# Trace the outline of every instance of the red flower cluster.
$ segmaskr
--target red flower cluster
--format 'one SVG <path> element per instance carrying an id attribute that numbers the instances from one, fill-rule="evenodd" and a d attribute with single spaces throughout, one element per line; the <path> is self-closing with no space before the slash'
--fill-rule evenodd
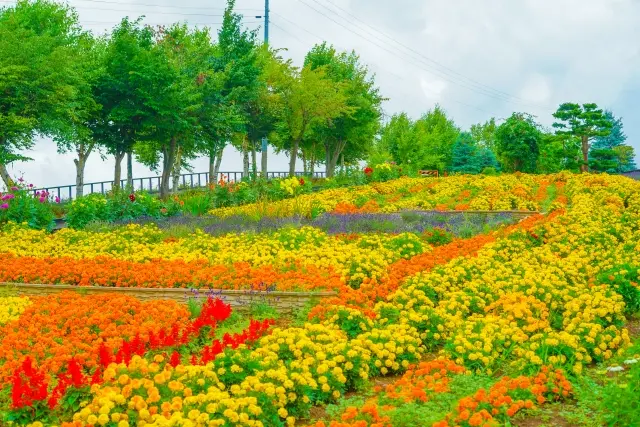
<path id="1" fill-rule="evenodd" d="M 150 330 L 148 340 L 141 338 L 140 334 L 136 334 L 133 339 L 123 341 L 122 345 L 115 352 L 102 342 L 99 347 L 98 352 L 99 366 L 90 378 L 82 373 L 84 367 L 73 358 L 68 362 L 66 372 L 57 373 L 57 386 L 49 394 L 45 373 L 35 368 L 31 360 L 28 356 L 19 368 L 15 370 L 12 379 L 12 401 L 14 409 L 32 406 L 34 402 L 47 400 L 48 405 L 52 410 L 64 395 L 69 387 L 80 387 L 101 382 L 102 378 L 102 370 L 108 367 L 112 362 L 128 364 L 134 355 L 143 356 L 150 350 L 154 350 L 186 344 L 206 326 L 215 327 L 217 322 L 227 319 L 231 313 L 231 306 L 218 299 L 209 298 L 203 305 L 200 315 L 181 332 L 179 325 L 174 323 L 169 331 L 163 328 L 157 335 Z M 269 323 L 263 326 L 262 322 L 255 322 L 259 325 L 253 325 L 253 321 L 248 331 L 230 337 L 224 336 L 223 345 L 235 348 L 242 342 L 261 336 L 268 327 Z M 175 361 L 176 355 L 179 364 L 179 354 L 175 351 L 170 361 Z"/>
<path id="2" fill-rule="evenodd" d="M 19 368 L 15 370 L 11 380 L 12 384 L 12 404 L 13 408 L 20 408 L 26 406 L 31 406 L 36 401 L 41 401 L 47 398 L 48 390 L 48 385 L 45 378 L 45 375 L 34 367 L 31 358 L 26 357 Z"/>
<path id="3" fill-rule="evenodd" d="M 135 194 L 133 193 L 132 192 L 129 196 L 129 200 L 132 202 L 135 202 L 136 198 Z"/>
<path id="4" fill-rule="evenodd" d="M 299 184 L 302 186 L 306 185 L 305 184 L 305 180 L 302 178 L 299 179 Z"/>
<path id="5" fill-rule="evenodd" d="M 370 176 L 373 172 L 373 168 L 369 167 L 365 167 L 363 171 L 364 171 L 365 175 Z"/>

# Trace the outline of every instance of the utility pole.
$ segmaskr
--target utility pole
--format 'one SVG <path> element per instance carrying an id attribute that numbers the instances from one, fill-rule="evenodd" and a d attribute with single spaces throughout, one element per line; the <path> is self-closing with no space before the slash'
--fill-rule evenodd
<path id="1" fill-rule="evenodd" d="M 264 43 L 268 45 L 269 33 L 269 0 L 265 0 L 265 11 L 264 18 L 265 22 L 264 35 Z"/>
<path id="2" fill-rule="evenodd" d="M 261 173 L 263 178 L 266 179 L 267 177 L 267 168 L 268 146 L 268 139 L 264 136 L 261 141 Z M 264 45 L 268 47 L 269 35 L 269 0 L 265 0 L 265 10 L 263 16 L 256 16 L 256 18 L 264 18 Z"/>
<path id="3" fill-rule="evenodd" d="M 264 44 L 266 45 L 268 44 L 269 36 L 269 0 L 265 0 L 265 10 L 264 15 L 260 16 L 261 15 L 255 16 L 255 18 L 260 19 L 264 18 Z"/>

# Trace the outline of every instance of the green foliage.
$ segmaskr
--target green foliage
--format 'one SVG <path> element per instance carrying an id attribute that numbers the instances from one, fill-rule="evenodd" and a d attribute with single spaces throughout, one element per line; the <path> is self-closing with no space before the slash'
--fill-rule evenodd
<path id="1" fill-rule="evenodd" d="M 447 244 L 453 241 L 454 235 L 447 231 L 440 228 L 433 228 L 433 229 L 423 231 L 422 237 L 427 243 L 433 246 L 439 246 Z"/>
<path id="2" fill-rule="evenodd" d="M 67 119 L 73 107 L 79 87 L 83 85 L 82 64 L 76 60 L 81 40 L 85 35 L 79 25 L 77 15 L 70 7 L 45 0 L 35 2 L 20 0 L 13 6 L 0 9 L 0 94 L 0 166 L 3 170 L 3 178 L 7 187 L 11 186 L 4 165 L 19 160 L 27 160 L 17 151 L 31 148 L 36 134 L 64 137 L 69 130 Z"/>
<path id="3" fill-rule="evenodd" d="M 599 172 L 606 172 L 613 173 L 617 172 L 619 166 L 617 153 L 611 149 L 591 149 L 589 156 L 589 166 L 591 170 Z"/>
<path id="4" fill-rule="evenodd" d="M 50 230 L 53 226 L 53 221 L 54 217 L 47 194 L 39 194 L 35 195 L 25 186 L 19 183 L 18 186 L 10 188 L 9 191 L 3 194 L 0 201 L 0 224 L 5 224 L 9 222 L 13 222 L 19 224 L 26 223 L 29 228 Z"/>
<path id="5" fill-rule="evenodd" d="M 450 169 L 451 172 L 458 173 L 476 173 L 480 172 L 481 168 L 477 161 L 476 154 L 479 151 L 476 142 L 470 132 L 461 132 L 453 145 L 452 154 L 452 163 Z"/>
<path id="6" fill-rule="evenodd" d="M 497 129 L 497 125 L 494 117 L 482 124 L 475 124 L 470 127 L 470 132 L 473 138 L 480 146 L 488 149 L 492 151 L 496 151 L 496 142 L 495 133 Z"/>
<path id="7" fill-rule="evenodd" d="M 79 229 L 83 228 L 90 223 L 98 221 L 110 222 L 131 220 L 142 217 L 150 217 L 157 218 L 175 215 L 179 212 L 180 207 L 177 201 L 172 199 L 164 201 L 144 192 L 131 193 L 120 191 L 106 196 L 101 194 L 92 194 L 78 198 L 69 205 L 66 217 L 68 227 Z"/>
<path id="8" fill-rule="evenodd" d="M 625 315 L 629 317 L 636 314 L 640 313 L 640 277 L 637 267 L 630 265 L 619 265 L 603 273 L 598 278 L 598 283 L 603 283 L 608 285 L 624 298 L 625 305 Z"/>
<path id="9" fill-rule="evenodd" d="M 327 167 L 327 177 L 333 176 L 334 170 L 340 156 L 344 156 L 346 161 L 351 162 L 363 159 L 371 148 L 375 136 L 379 129 L 379 120 L 381 116 L 381 103 L 383 99 L 372 77 L 368 75 L 368 69 L 360 63 L 359 57 L 353 52 L 347 52 L 337 53 L 333 47 L 324 43 L 314 46 L 305 58 L 305 65 L 315 69 L 324 68 L 328 79 L 344 85 L 345 103 L 348 108 L 331 120 L 314 123 L 311 134 L 311 139 L 320 139 L 324 148 L 325 163 Z"/>
<path id="10" fill-rule="evenodd" d="M 590 141 L 597 137 L 605 137 L 610 135 L 613 124 L 611 120 L 607 118 L 601 109 L 594 103 L 589 103 L 581 105 L 573 103 L 563 103 L 553 115 L 558 121 L 553 123 L 557 135 L 562 135 L 577 138 L 580 142 L 583 159 L 582 158 L 581 170 L 586 172 L 588 164 L 588 156 L 590 148 Z"/>
<path id="11" fill-rule="evenodd" d="M 382 130 L 381 135 L 380 146 L 390 153 L 397 164 L 409 164 L 418 169 L 437 169 L 442 171 L 451 164 L 453 153 L 453 146 L 460 132 L 452 120 L 448 118 L 444 110 L 437 106 L 415 122 L 411 121 L 406 114 L 394 115 L 389 123 Z"/>
<path id="12" fill-rule="evenodd" d="M 539 146 L 542 136 L 539 126 L 530 115 L 523 113 L 513 113 L 507 120 L 498 127 L 495 134 L 497 151 L 505 169 L 512 172 L 535 172 L 539 153 Z"/>

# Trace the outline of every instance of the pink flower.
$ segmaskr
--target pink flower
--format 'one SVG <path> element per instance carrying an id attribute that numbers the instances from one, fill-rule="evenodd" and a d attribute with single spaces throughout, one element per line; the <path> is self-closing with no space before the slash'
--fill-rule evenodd
<path id="1" fill-rule="evenodd" d="M 11 186 L 11 191 L 18 191 L 19 189 L 18 187 L 14 186 L 12 188 Z"/>
<path id="2" fill-rule="evenodd" d="M 33 184 L 29 184 L 29 188 L 33 188 L 34 185 Z"/>
<path id="3" fill-rule="evenodd" d="M 8 209 L 9 207 L 10 206 L 6 203 L 2 203 L 4 204 L 0 205 L 0 209 Z"/>
<path id="4" fill-rule="evenodd" d="M 40 203 L 43 203 L 47 200 L 46 197 L 40 197 L 39 199 Z"/>
<path id="5" fill-rule="evenodd" d="M 1 200 L 4 201 L 8 200 L 13 199 L 15 198 L 14 194 L 10 194 L 10 193 L 8 194 L 4 194 L 6 195 L 2 196 Z"/>
<path id="6" fill-rule="evenodd" d="M 56 196 L 55 199 L 55 203 L 59 203 L 61 202 L 60 197 Z"/>

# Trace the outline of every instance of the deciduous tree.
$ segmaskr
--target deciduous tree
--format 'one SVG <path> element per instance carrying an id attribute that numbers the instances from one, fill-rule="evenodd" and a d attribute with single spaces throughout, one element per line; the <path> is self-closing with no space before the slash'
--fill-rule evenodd
<path id="1" fill-rule="evenodd" d="M 505 122 L 500 125 L 496 131 L 496 147 L 499 156 L 507 170 L 513 172 L 535 172 L 539 153 L 539 145 L 542 138 L 542 133 L 539 126 L 533 119 L 531 115 L 524 113 L 513 113 Z"/>
<path id="2" fill-rule="evenodd" d="M 79 24 L 77 14 L 67 6 L 45 0 L 33 1 L 20 0 L 13 6 L 0 9 L 0 106 L 0 174 L 7 188 L 13 184 L 6 167 L 14 161 L 29 160 L 20 152 L 32 148 L 34 136 L 38 134 L 63 138 L 70 129 L 67 122 L 69 110 L 77 95 L 77 86 L 83 82 L 82 67 L 76 60 L 78 44 L 84 33 Z"/>

